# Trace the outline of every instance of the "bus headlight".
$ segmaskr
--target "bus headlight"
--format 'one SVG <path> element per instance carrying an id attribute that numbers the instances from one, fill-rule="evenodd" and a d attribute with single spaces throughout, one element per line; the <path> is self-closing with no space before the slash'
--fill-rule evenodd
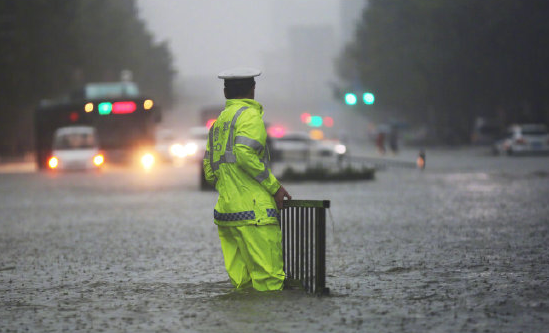
<path id="1" fill-rule="evenodd" d="M 102 165 L 104 162 L 104 156 L 100 154 L 94 156 L 93 161 L 94 165 L 98 167 Z"/>
<path id="2" fill-rule="evenodd" d="M 155 162 L 155 157 L 151 154 L 149 153 L 145 153 L 141 158 L 141 163 L 143 167 L 147 170 L 151 169 L 153 166 Z"/>
<path id="3" fill-rule="evenodd" d="M 54 169 L 58 167 L 59 163 L 59 161 L 57 157 L 54 156 L 49 159 L 48 164 L 51 169 Z"/>
<path id="4" fill-rule="evenodd" d="M 153 100 L 149 99 L 148 99 L 144 101 L 143 106 L 145 110 L 150 110 L 153 106 L 154 105 Z"/>

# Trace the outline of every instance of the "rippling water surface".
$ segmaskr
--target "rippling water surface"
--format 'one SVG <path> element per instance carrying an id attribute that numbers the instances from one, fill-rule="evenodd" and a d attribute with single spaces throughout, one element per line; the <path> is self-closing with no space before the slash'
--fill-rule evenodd
<path id="1" fill-rule="evenodd" d="M 216 199 L 215 193 L 197 191 L 194 168 L 166 168 L 150 174 L 112 170 L 99 174 L 50 175 L 41 173 L 0 174 L 0 331 L 88 331 L 291 332 L 333 331 L 418 332 L 422 331 L 539 332 L 549 325 L 549 157 L 508 158 L 487 156 L 475 150 L 429 151 L 427 170 L 390 169 L 377 173 L 374 181 L 320 184 L 314 183 L 285 184 L 295 199 L 329 199 L 332 203 L 327 226 L 327 283 L 331 296 L 319 298 L 294 290 L 266 293 L 232 290 L 224 268 L 216 229 L 211 220 L 211 211 Z"/>

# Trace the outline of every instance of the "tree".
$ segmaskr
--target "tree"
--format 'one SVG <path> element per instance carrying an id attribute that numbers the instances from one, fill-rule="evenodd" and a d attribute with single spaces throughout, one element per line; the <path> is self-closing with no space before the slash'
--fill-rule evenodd
<path id="1" fill-rule="evenodd" d="M 134 72 L 134 79 L 145 92 L 164 105 L 169 105 L 173 100 L 172 84 L 175 73 L 171 54 L 167 42 L 156 43 L 138 16 L 135 0 L 119 0 L 115 1 L 99 0 L 28 0 L 24 1 L 10 0 L 0 0 L 0 72 L 2 76 L 0 83 L 0 98 L 3 104 L 0 110 L 0 153 L 12 153 L 31 148 L 32 111 L 41 99 L 55 97 L 66 94 L 87 82 L 119 80 L 122 69 Z"/>
<path id="2" fill-rule="evenodd" d="M 549 101 L 546 93 L 549 82 L 549 43 L 546 37 L 549 30 L 549 21 L 544 19 L 549 11 L 549 3 L 542 0 L 436 0 L 371 0 L 360 21 L 354 41 L 345 48 L 340 57 L 339 73 L 344 80 L 350 82 L 358 80 L 376 92 L 376 104 L 388 110 L 389 114 L 400 116 L 416 123 L 428 123 L 436 139 L 457 142 L 463 142 L 468 139 L 474 116 L 500 117 L 506 123 L 513 121 L 549 121 Z"/>

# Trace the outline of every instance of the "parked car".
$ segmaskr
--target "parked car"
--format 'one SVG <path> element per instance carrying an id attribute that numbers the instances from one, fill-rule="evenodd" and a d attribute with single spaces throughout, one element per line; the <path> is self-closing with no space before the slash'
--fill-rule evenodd
<path id="1" fill-rule="evenodd" d="M 52 150 L 52 155 L 49 159 L 48 164 L 50 169 L 55 170 L 85 170 L 98 169 L 104 165 L 104 156 L 100 153 L 95 128 L 88 126 L 72 126 L 70 127 L 63 127 L 58 129 L 54 132 L 54 136 Z"/>
<path id="2" fill-rule="evenodd" d="M 518 124 L 509 127 L 504 137 L 496 141 L 493 146 L 493 152 L 496 154 L 506 154 L 510 155 L 517 154 L 542 153 L 549 153 L 549 133 L 547 127 L 543 124 Z"/>

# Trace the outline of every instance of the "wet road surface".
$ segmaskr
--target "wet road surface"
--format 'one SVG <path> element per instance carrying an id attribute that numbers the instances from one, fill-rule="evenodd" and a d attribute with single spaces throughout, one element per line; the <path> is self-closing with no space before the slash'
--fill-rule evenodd
<path id="1" fill-rule="evenodd" d="M 0 174 L 0 332 L 140 332 L 363 332 L 542 332 L 549 322 L 549 157 L 492 157 L 478 149 L 428 151 L 427 170 L 390 169 L 377 173 L 375 181 L 284 184 L 295 199 L 330 199 L 331 205 L 327 225 L 327 284 L 331 292 L 330 296 L 319 298 L 295 290 L 267 293 L 232 291 L 224 267 L 216 229 L 211 213 L 217 194 L 197 191 L 196 169 L 164 167 L 151 173 L 113 169 L 97 174 L 57 174 L 26 172 Z M 414 160 L 413 152 L 404 152 L 400 157 Z"/>

